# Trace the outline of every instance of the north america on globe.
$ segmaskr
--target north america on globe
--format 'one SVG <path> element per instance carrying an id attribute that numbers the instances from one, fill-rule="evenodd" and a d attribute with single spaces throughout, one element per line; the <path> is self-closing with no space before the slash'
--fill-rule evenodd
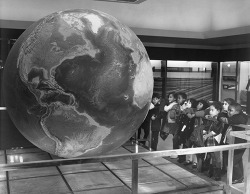
<path id="1" fill-rule="evenodd" d="M 132 30 L 113 17 L 100 11 L 92 10 L 77 9 L 57 12 L 49 15 L 32 24 L 19 38 L 11 50 L 4 69 L 4 98 L 8 113 L 16 127 L 26 138 L 36 146 L 45 151 L 58 156 L 68 158 L 82 156 L 91 156 L 105 154 L 117 148 L 123 144 L 134 134 L 145 118 L 149 108 L 153 91 L 153 73 L 148 55 L 142 43 Z"/>

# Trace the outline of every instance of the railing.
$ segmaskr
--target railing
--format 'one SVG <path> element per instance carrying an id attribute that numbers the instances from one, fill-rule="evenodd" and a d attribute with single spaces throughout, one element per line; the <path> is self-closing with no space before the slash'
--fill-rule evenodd
<path id="1" fill-rule="evenodd" d="M 231 181 L 232 173 L 233 159 L 234 149 L 238 149 L 247 148 L 248 150 L 248 173 L 250 170 L 250 139 L 248 143 L 225 145 L 209 147 L 189 148 L 183 149 L 169 150 L 149 152 L 124 154 L 110 155 L 91 157 L 86 157 L 66 159 L 58 159 L 37 161 L 18 163 L 4 164 L 0 164 L 0 171 L 11 171 L 30 168 L 37 168 L 54 166 L 67 165 L 88 163 L 109 162 L 128 160 L 128 159 L 132 161 L 132 194 L 138 194 L 138 160 L 144 158 L 150 158 L 165 157 L 173 155 L 183 155 L 204 153 L 213 152 L 224 151 L 229 150 L 228 161 L 228 165 L 229 169 L 227 173 L 227 185 L 225 189 L 227 193 L 231 193 L 232 186 L 232 179 Z M 248 129 L 248 133 L 250 130 L 250 126 L 246 125 L 236 125 L 243 128 Z M 245 193 L 250 192 L 250 185 L 245 187 Z M 150 129 L 149 140 L 149 149 L 151 142 L 151 131 Z M 136 133 L 135 142 L 142 141 L 136 139 L 137 135 Z M 1 107 L 1 110 L 5 110 L 5 107 Z M 136 144 L 136 150 L 138 150 L 138 144 Z M 246 139 L 241 136 L 240 138 Z M 249 183 L 249 179 L 247 183 Z"/>
<path id="2" fill-rule="evenodd" d="M 135 153 L 116 155 L 99 156 L 93 157 L 87 157 L 67 159 L 63 159 L 47 160 L 30 162 L 6 164 L 0 164 L 0 171 L 10 171 L 23 169 L 30 168 L 34 168 L 65 165 L 76 164 L 90 163 L 105 162 L 111 162 L 124 160 L 128 160 L 128 159 L 132 160 L 132 194 L 138 194 L 138 160 L 142 158 L 150 158 L 163 157 L 170 156 L 174 154 L 179 155 L 194 154 L 220 151 L 231 150 L 237 149 L 246 148 L 250 149 L 250 143 L 241 143 L 243 144 L 224 145 L 220 146 L 208 147 L 193 148 L 173 150 L 159 151 L 151 152 Z M 230 163 L 233 161 L 229 161 Z"/>

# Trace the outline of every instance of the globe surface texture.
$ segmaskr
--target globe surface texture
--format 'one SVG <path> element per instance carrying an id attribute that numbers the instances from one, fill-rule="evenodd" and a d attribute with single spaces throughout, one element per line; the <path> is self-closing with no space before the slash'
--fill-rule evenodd
<path id="1" fill-rule="evenodd" d="M 111 151 L 125 143 L 135 132 L 144 120 L 148 111 L 153 91 L 153 74 L 149 58 L 143 45 L 136 35 L 126 26 L 110 15 L 94 10 L 83 10 L 79 9 L 57 12 L 43 18 L 33 24 L 21 35 L 12 48 L 6 62 L 4 70 L 4 99 L 10 117 L 17 128 L 28 140 L 41 149 L 57 156 L 68 158 L 72 157 L 100 155 Z"/>

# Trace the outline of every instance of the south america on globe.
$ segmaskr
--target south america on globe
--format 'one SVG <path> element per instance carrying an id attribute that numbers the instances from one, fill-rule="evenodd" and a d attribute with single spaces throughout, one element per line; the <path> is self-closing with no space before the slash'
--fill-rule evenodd
<path id="1" fill-rule="evenodd" d="M 107 153 L 117 148 L 123 144 L 134 134 L 145 118 L 149 108 L 153 91 L 153 73 L 149 58 L 143 45 L 137 36 L 125 25 L 113 17 L 101 11 L 77 9 L 57 12 L 43 18 L 31 25 L 18 39 L 9 54 L 4 69 L 4 98 L 8 113 L 16 127 L 28 140 L 41 149 L 54 155 L 67 158 L 82 156 L 92 156 Z"/>

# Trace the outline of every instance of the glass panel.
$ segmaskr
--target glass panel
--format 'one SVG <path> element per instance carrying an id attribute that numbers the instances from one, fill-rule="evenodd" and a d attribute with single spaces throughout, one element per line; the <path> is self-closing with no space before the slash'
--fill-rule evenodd
<path id="1" fill-rule="evenodd" d="M 164 94 L 165 84 L 165 76 L 164 72 L 165 72 L 166 61 L 162 60 L 150 60 L 152 66 L 154 81 L 154 91 L 155 93 L 159 93 L 163 98 L 165 98 Z"/>
<path id="2" fill-rule="evenodd" d="M 167 76 L 166 93 L 175 92 L 184 92 L 187 94 L 188 98 L 193 98 L 197 100 L 203 99 L 208 100 L 212 100 L 213 98 L 213 83 L 212 66 L 212 62 L 196 61 L 167 61 Z"/>
<path id="3" fill-rule="evenodd" d="M 244 61 L 239 63 L 239 83 L 238 98 L 238 103 L 240 103 L 245 111 L 247 111 L 248 114 L 250 114 L 250 61 Z M 246 106 L 249 105 L 248 107 Z"/>
<path id="4" fill-rule="evenodd" d="M 236 61 L 231 61 L 233 62 L 222 62 L 221 65 L 222 70 L 221 73 L 221 100 L 228 98 L 236 99 L 236 95 L 235 97 L 236 91 L 236 83 L 237 79 L 236 70 Z"/>

